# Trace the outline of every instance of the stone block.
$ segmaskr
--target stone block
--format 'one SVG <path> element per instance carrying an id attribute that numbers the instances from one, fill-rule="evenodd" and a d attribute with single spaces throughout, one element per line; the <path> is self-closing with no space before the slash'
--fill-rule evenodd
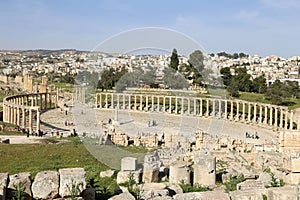
<path id="1" fill-rule="evenodd" d="M 72 189 L 72 187 L 78 187 L 78 195 L 86 188 L 85 171 L 83 168 L 67 168 L 63 169 L 59 169 L 60 180 L 60 184 L 59 193 L 61 197 L 66 197 L 71 195 L 70 189 Z"/>
<path id="2" fill-rule="evenodd" d="M 8 173 L 0 173 L 0 198 L 1 200 L 5 200 L 6 198 L 6 191 L 8 183 Z"/>
<path id="3" fill-rule="evenodd" d="M 194 170 L 194 184 L 204 185 L 208 186 L 213 185 L 215 185 L 216 177 L 216 159 L 215 157 L 207 156 L 203 156 L 203 157 L 195 159 Z"/>
<path id="4" fill-rule="evenodd" d="M 291 171 L 293 172 L 297 172 L 295 173 L 300 172 L 300 159 L 299 158 L 295 159 L 297 158 L 292 158 L 291 161 Z"/>
<path id="5" fill-rule="evenodd" d="M 220 191 L 209 191 L 205 192 L 194 192 L 179 194 L 174 195 L 173 198 L 175 200 L 200 200 L 198 199 L 205 200 L 210 200 L 214 199 L 219 200 L 230 200 L 230 198 L 228 194 Z"/>
<path id="6" fill-rule="evenodd" d="M 288 174 L 285 180 L 287 184 L 298 184 L 300 181 L 300 173 L 291 173 L 289 174 Z"/>
<path id="7" fill-rule="evenodd" d="M 108 170 L 100 172 L 100 178 L 106 177 L 110 177 L 110 178 L 114 175 L 115 171 L 113 170 Z"/>
<path id="8" fill-rule="evenodd" d="M 32 185 L 32 189 L 33 197 L 36 199 L 53 199 L 59 195 L 59 176 L 58 172 L 54 171 L 43 171 L 45 172 L 41 172 L 37 173 L 37 174 Z"/>
<path id="9" fill-rule="evenodd" d="M 117 175 L 117 182 L 118 184 L 123 183 L 124 183 L 130 179 L 128 178 L 132 175 L 136 183 L 139 183 L 141 181 L 141 177 L 142 173 L 141 170 L 136 170 L 138 171 L 120 171 Z"/>
<path id="10" fill-rule="evenodd" d="M 286 200 L 297 199 L 298 192 L 297 190 L 297 186 L 284 186 L 286 187 L 282 187 L 270 188 L 268 190 L 268 199 L 277 200 Z"/>
<path id="11" fill-rule="evenodd" d="M 263 199 L 263 195 L 266 195 L 267 197 L 267 189 L 258 190 L 260 189 L 253 190 L 253 189 L 251 190 L 244 190 L 234 191 L 229 193 L 230 197 L 231 200 L 261 200 Z"/>
<path id="12" fill-rule="evenodd" d="M 190 163 L 182 161 L 178 161 L 170 165 L 169 178 L 169 182 L 172 184 L 178 184 L 182 182 L 182 181 L 187 184 L 190 184 Z"/>
<path id="13" fill-rule="evenodd" d="M 265 187 L 265 186 L 264 182 L 255 180 L 247 180 L 238 184 L 237 185 L 237 190 L 249 190 L 264 189 Z"/>
<path id="14" fill-rule="evenodd" d="M 135 200 L 135 197 L 131 194 L 129 192 L 126 192 L 122 193 L 118 195 L 116 195 L 108 199 L 109 200 Z"/>
<path id="15" fill-rule="evenodd" d="M 137 170 L 137 159 L 133 157 L 124 157 L 123 159 L 122 157 L 121 164 L 121 170 L 124 171 L 133 171 Z"/>
<path id="16" fill-rule="evenodd" d="M 31 199 L 32 195 L 31 190 L 31 173 L 29 172 L 22 172 L 24 173 L 20 173 L 12 175 L 9 176 L 9 183 L 7 191 L 7 197 L 8 199 L 12 199 L 12 198 L 17 191 L 18 190 L 23 191 L 25 194 L 25 199 Z"/>

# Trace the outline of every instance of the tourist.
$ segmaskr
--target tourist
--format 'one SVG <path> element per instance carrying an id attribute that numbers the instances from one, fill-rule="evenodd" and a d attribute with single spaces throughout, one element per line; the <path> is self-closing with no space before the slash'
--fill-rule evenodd
<path id="1" fill-rule="evenodd" d="M 257 132 L 255 134 L 255 139 L 259 139 L 259 136 Z"/>
<path id="2" fill-rule="evenodd" d="M 52 129 L 51 132 L 52 138 L 54 135 L 54 129 Z"/>

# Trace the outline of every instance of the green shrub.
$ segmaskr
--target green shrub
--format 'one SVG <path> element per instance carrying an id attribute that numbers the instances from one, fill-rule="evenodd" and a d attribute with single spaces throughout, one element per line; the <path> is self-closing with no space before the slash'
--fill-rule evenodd
<path id="1" fill-rule="evenodd" d="M 189 184 L 187 184 L 182 181 L 181 182 L 179 185 L 182 189 L 184 193 L 193 192 L 198 192 L 211 191 L 211 189 L 207 186 L 203 186 L 198 184 L 194 184 L 193 186 Z"/>
<path id="2" fill-rule="evenodd" d="M 232 177 L 234 176 L 230 175 L 230 179 L 229 182 L 228 182 L 224 184 L 226 189 L 225 190 L 226 192 L 233 191 L 237 190 L 237 184 L 238 184 L 244 181 L 244 175 L 242 174 L 241 174 L 236 177 Z"/>

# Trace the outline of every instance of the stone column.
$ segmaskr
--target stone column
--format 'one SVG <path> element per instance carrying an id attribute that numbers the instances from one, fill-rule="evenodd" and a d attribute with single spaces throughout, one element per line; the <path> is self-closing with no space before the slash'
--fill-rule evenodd
<path id="1" fill-rule="evenodd" d="M 138 110 L 142 111 L 143 109 L 143 97 L 144 96 L 140 95 L 140 109 Z"/>
<path id="2" fill-rule="evenodd" d="M 194 111 L 193 109 L 194 112 L 195 117 L 197 114 L 197 99 L 195 98 L 193 98 L 194 106 Z"/>
<path id="3" fill-rule="evenodd" d="M 215 99 L 211 100 L 213 101 L 213 115 L 211 116 L 216 117 L 216 100 Z"/>
<path id="4" fill-rule="evenodd" d="M 42 110 L 43 108 L 43 94 L 40 94 L 40 106 Z"/>
<path id="5" fill-rule="evenodd" d="M 149 111 L 149 104 L 148 106 L 149 102 L 148 95 L 145 96 L 146 100 L 146 104 L 145 108 L 146 106 L 145 110 L 148 111 Z"/>
<path id="6" fill-rule="evenodd" d="M 137 97 L 138 96 L 134 95 L 134 110 L 137 110 Z"/>
<path id="7" fill-rule="evenodd" d="M 32 133 L 32 124 L 33 126 L 32 121 L 32 109 L 29 109 L 29 133 Z"/>
<path id="8" fill-rule="evenodd" d="M 285 128 L 287 131 L 288 127 L 288 110 L 286 110 L 285 113 Z"/>
<path id="9" fill-rule="evenodd" d="M 152 104 L 151 110 L 153 113 L 154 109 L 154 96 L 152 94 L 151 98 L 152 100 L 151 104 Z"/>
<path id="10" fill-rule="evenodd" d="M 102 108 L 102 93 L 100 93 L 99 96 L 100 100 L 99 98 L 99 108 Z"/>
<path id="11" fill-rule="evenodd" d="M 206 99 L 206 117 L 209 117 L 209 99 Z"/>
<path id="12" fill-rule="evenodd" d="M 273 124 L 273 108 L 271 105 L 270 110 L 270 118 L 269 121 L 270 119 L 269 124 L 271 127 Z"/>
<path id="13" fill-rule="evenodd" d="M 108 106 L 108 95 L 109 94 L 105 93 L 105 107 L 107 110 Z"/>
<path id="14" fill-rule="evenodd" d="M 278 107 L 275 107 L 275 120 L 274 124 L 277 128 L 278 126 Z"/>
<path id="15" fill-rule="evenodd" d="M 242 121 L 245 121 L 245 102 L 242 102 Z"/>
<path id="16" fill-rule="evenodd" d="M 111 93 L 111 108 L 114 109 L 114 93 Z"/>
<path id="17" fill-rule="evenodd" d="M 268 118 L 267 113 L 268 115 L 268 107 L 266 105 L 264 109 L 265 109 L 265 115 L 264 124 L 267 124 Z"/>
<path id="18" fill-rule="evenodd" d="M 251 119 L 251 107 L 252 107 L 251 103 L 248 103 L 248 120 L 250 123 Z"/>
<path id="19" fill-rule="evenodd" d="M 36 121 L 36 133 L 37 131 L 37 134 L 40 129 L 40 112 L 38 108 L 36 111 L 37 120 Z"/>
<path id="20" fill-rule="evenodd" d="M 236 119 L 238 122 L 239 118 L 239 101 L 236 102 L 237 106 L 236 115 L 237 116 Z"/>
<path id="21" fill-rule="evenodd" d="M 201 97 L 200 102 L 200 116 L 203 116 L 203 99 Z"/>
<path id="22" fill-rule="evenodd" d="M 22 128 L 26 128 L 26 111 L 23 107 L 22 112 Z"/>
<path id="23" fill-rule="evenodd" d="M 120 107 L 120 98 L 119 100 L 120 96 L 121 95 L 117 94 L 117 109 L 121 108 Z"/>
<path id="24" fill-rule="evenodd" d="M 284 128 L 283 125 L 283 110 L 284 109 L 280 108 L 280 122 L 279 126 L 280 128 Z"/>
<path id="25" fill-rule="evenodd" d="M 259 118 L 259 123 L 262 123 L 262 105 L 260 103 L 259 107 L 260 105 Z"/>
<path id="26" fill-rule="evenodd" d="M 255 102 L 254 107 L 254 113 L 253 122 L 256 123 L 256 122 L 257 118 L 256 120 L 257 114 L 257 105 Z"/>
<path id="27" fill-rule="evenodd" d="M 6 106 L 3 102 L 3 121 L 6 122 Z"/>
<path id="28" fill-rule="evenodd" d="M 230 101 L 231 106 L 230 111 L 230 120 L 233 120 L 233 111 L 234 113 L 233 106 L 234 102 L 232 101 Z"/>
<path id="29" fill-rule="evenodd" d="M 129 104 L 128 110 L 131 110 L 131 95 L 128 95 L 128 106 Z"/>
<path id="30" fill-rule="evenodd" d="M 13 124 L 17 125 L 16 124 L 16 119 L 17 115 L 16 117 L 17 113 L 16 114 L 17 110 L 15 106 L 13 108 Z"/>
<path id="31" fill-rule="evenodd" d="M 291 110 L 290 115 L 290 125 L 289 129 L 292 130 L 293 130 L 293 120 L 294 110 Z"/>
<path id="32" fill-rule="evenodd" d="M 20 126 L 20 108 L 17 108 L 17 114 L 16 125 L 19 126 Z"/>

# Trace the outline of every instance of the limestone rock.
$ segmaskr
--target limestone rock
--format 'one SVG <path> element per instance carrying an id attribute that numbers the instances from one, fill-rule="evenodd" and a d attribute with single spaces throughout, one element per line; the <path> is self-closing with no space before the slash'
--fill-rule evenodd
<path id="1" fill-rule="evenodd" d="M 110 178 L 114 175 L 115 171 L 113 170 L 108 170 L 100 172 L 100 176 L 101 178 L 106 177 L 110 177 Z"/>
<path id="2" fill-rule="evenodd" d="M 178 194 L 174 196 L 173 197 L 174 200 L 200 200 L 198 199 L 205 200 L 210 200 L 214 199 L 223 200 L 230 200 L 230 198 L 228 194 L 220 191 L 208 191 L 206 192 L 194 192 L 188 193 Z"/>
<path id="3" fill-rule="evenodd" d="M 167 187 L 166 183 L 146 183 L 142 185 L 142 189 L 145 191 L 150 190 L 163 190 L 167 188 Z"/>
<path id="4" fill-rule="evenodd" d="M 265 186 L 270 186 L 271 184 L 272 177 L 271 176 L 269 173 L 264 172 L 260 174 L 258 179 L 256 180 L 263 182 Z"/>
<path id="5" fill-rule="evenodd" d="M 258 189 L 254 190 L 250 190 L 236 191 L 230 192 L 230 194 L 231 200 L 261 200 L 263 199 L 263 195 L 267 195 L 267 190 L 265 189 Z"/>
<path id="6" fill-rule="evenodd" d="M 94 188 L 87 188 L 82 192 L 81 197 L 85 200 L 95 200 L 95 198 L 96 192 Z"/>
<path id="7" fill-rule="evenodd" d="M 33 197 L 36 199 L 52 199 L 58 196 L 59 184 L 59 176 L 58 172 L 54 171 L 43 171 L 45 172 L 41 172 L 37 173 L 37 174 L 32 185 L 32 189 Z"/>
<path id="8" fill-rule="evenodd" d="M 78 197 L 80 193 L 86 188 L 85 171 L 83 168 L 64 168 L 66 169 L 61 169 L 59 170 L 60 180 L 60 184 L 59 193 L 61 197 L 71 196 L 69 195 L 71 195 L 70 189 L 72 189 L 72 187 L 76 187 L 78 191 L 77 192 Z"/>
<path id="9" fill-rule="evenodd" d="M 286 200 L 297 199 L 298 192 L 297 190 L 297 186 L 284 186 L 286 187 L 281 187 L 269 188 L 268 191 L 268 199 L 277 200 Z"/>
<path id="10" fill-rule="evenodd" d="M 31 173 L 29 172 L 22 172 L 24 173 L 20 173 L 12 175 L 9 176 L 9 183 L 7 193 L 8 199 L 12 199 L 12 198 L 14 194 L 17 190 L 23 191 L 25 194 L 25 199 L 27 199 L 31 198 L 32 195 L 31 190 Z"/>
<path id="11" fill-rule="evenodd" d="M 146 183 L 156 182 L 158 181 L 159 169 L 162 163 L 161 162 L 159 159 L 157 152 L 156 151 L 153 155 L 151 154 L 145 155 L 144 161 L 143 176 L 143 182 Z"/>
<path id="12" fill-rule="evenodd" d="M 143 199 L 150 199 L 156 197 L 165 197 L 169 195 L 169 191 L 166 189 L 162 190 L 152 190 L 144 191 L 142 194 Z"/>
<path id="13" fill-rule="evenodd" d="M 164 197 L 169 195 L 169 189 L 168 191 L 166 183 L 146 183 L 142 185 L 140 185 L 140 187 L 143 191 L 142 194 L 144 199 L 150 199 L 155 197 L 162 196 Z"/>
<path id="14" fill-rule="evenodd" d="M 8 183 L 8 173 L 0 173 L 0 199 L 4 199 L 3 200 L 6 198 L 6 190 Z"/>
<path id="15" fill-rule="evenodd" d="M 147 199 L 148 200 L 172 200 L 173 198 L 169 196 L 158 196 L 156 197 L 155 197 Z"/>
<path id="16" fill-rule="evenodd" d="M 250 190 L 263 189 L 265 188 L 265 184 L 261 181 L 257 180 L 247 180 L 238 184 L 237 185 L 237 190 Z"/>
<path id="17" fill-rule="evenodd" d="M 124 157 L 123 159 L 122 157 L 121 164 L 121 170 L 124 171 L 133 171 L 137 170 L 137 159 L 133 157 Z"/>
<path id="18" fill-rule="evenodd" d="M 191 163 L 182 161 L 178 161 L 170 165 L 169 178 L 169 182 L 172 184 L 178 184 L 182 181 L 185 183 L 189 184 L 190 182 L 190 164 Z"/>
<path id="19" fill-rule="evenodd" d="M 118 195 L 112 196 L 114 197 L 109 198 L 109 200 L 135 200 L 135 197 L 131 194 L 129 192 L 125 192 L 123 193 L 122 193 Z"/>
<path id="20" fill-rule="evenodd" d="M 200 192 L 193 192 L 189 193 L 186 193 L 178 194 L 174 196 L 173 197 L 174 200 L 198 200 L 202 197 L 201 196 Z"/>
<path id="21" fill-rule="evenodd" d="M 125 183 L 131 175 L 132 174 L 134 179 L 136 183 L 139 183 L 141 179 L 141 170 L 137 170 L 139 171 L 120 171 L 117 175 L 117 182 L 118 184 L 123 183 Z"/>

